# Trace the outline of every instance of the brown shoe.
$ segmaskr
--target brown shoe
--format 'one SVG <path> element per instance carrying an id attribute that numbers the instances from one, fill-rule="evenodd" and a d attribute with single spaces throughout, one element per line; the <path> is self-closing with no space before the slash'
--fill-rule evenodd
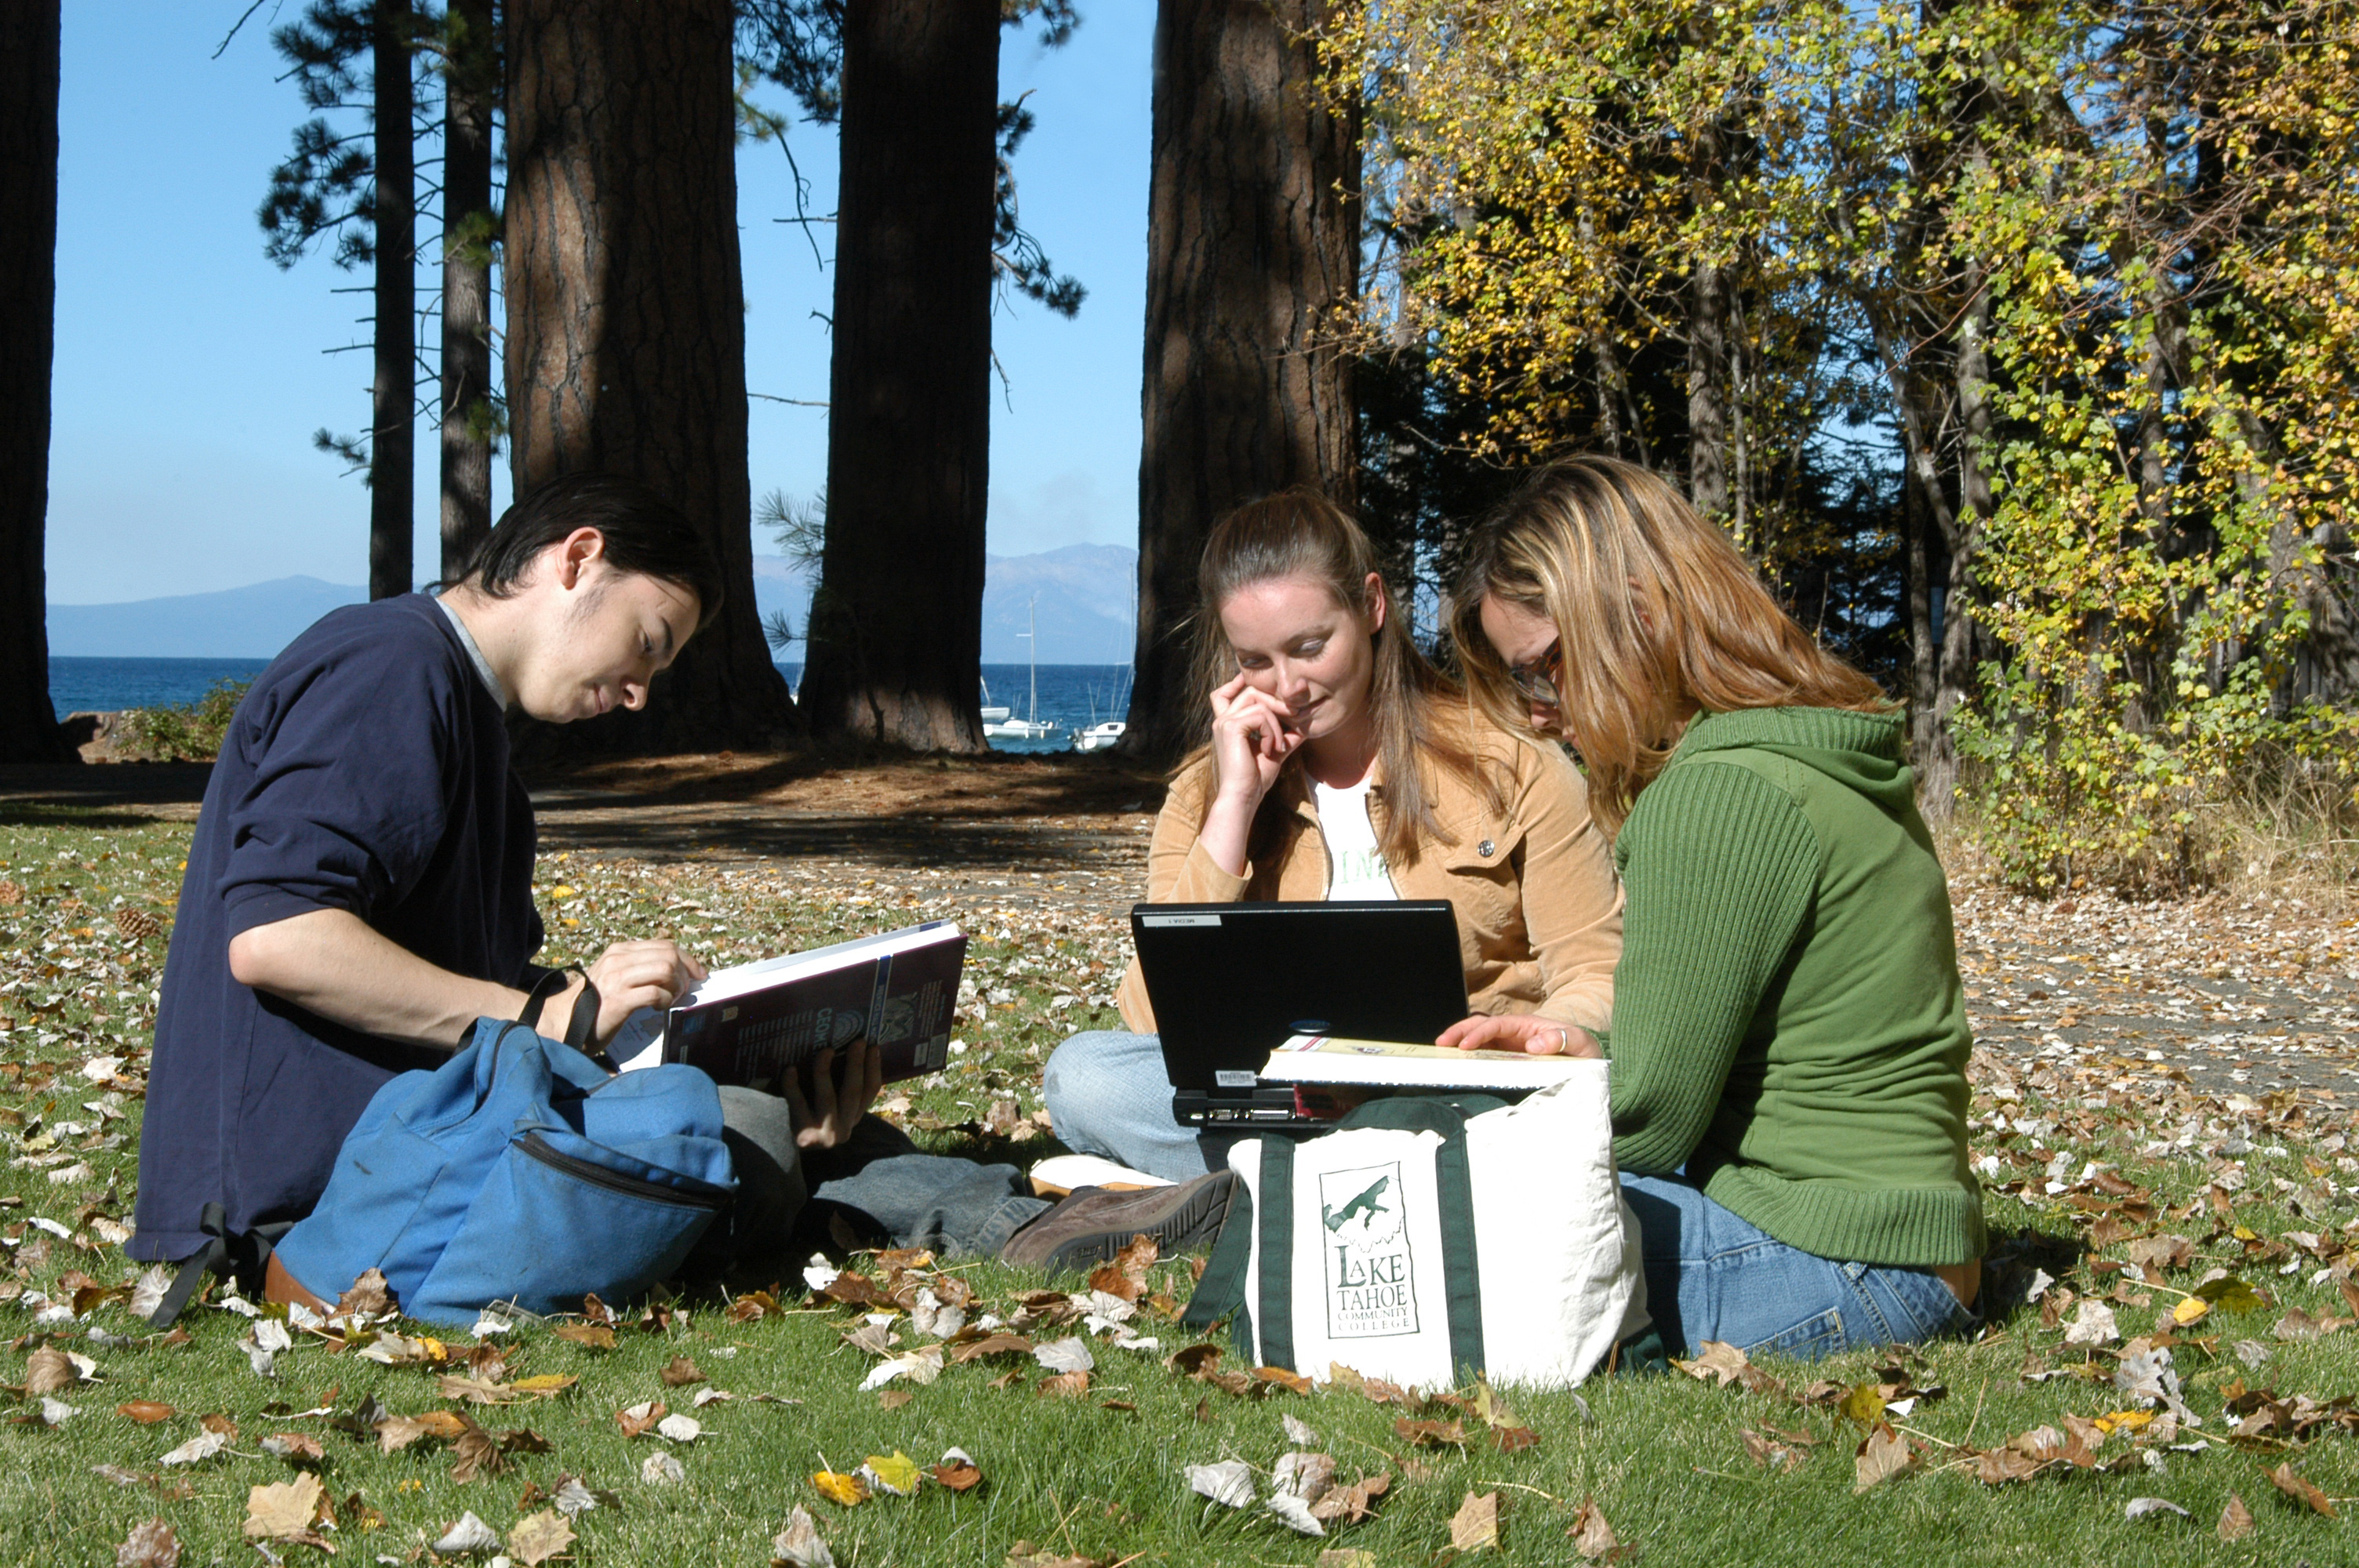
<path id="1" fill-rule="evenodd" d="M 1000 1253 L 1002 1261 L 1056 1271 L 1080 1271 L 1108 1260 L 1140 1234 L 1153 1238 L 1164 1257 L 1208 1247 L 1227 1212 L 1236 1179 L 1233 1171 L 1223 1170 L 1181 1184 L 1131 1192 L 1083 1186 L 1016 1232 Z"/>

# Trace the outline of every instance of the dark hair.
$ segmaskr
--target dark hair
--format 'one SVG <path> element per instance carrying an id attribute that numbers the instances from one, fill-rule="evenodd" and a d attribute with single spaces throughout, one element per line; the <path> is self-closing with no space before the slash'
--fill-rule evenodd
<path id="1" fill-rule="evenodd" d="M 469 583 L 494 599 L 510 597 L 540 553 L 582 527 L 596 528 L 603 541 L 603 558 L 615 570 L 657 578 L 695 594 L 699 607 L 699 630 L 712 623 L 725 598 L 722 569 L 709 542 L 683 514 L 640 482 L 620 475 L 590 472 L 560 476 L 536 486 L 512 504 L 477 546 L 454 581 Z"/>
<path id="2" fill-rule="evenodd" d="M 1419 653 L 1380 570 L 1372 542 L 1351 514 L 1315 488 L 1299 485 L 1239 507 L 1219 524 L 1209 537 L 1200 564 L 1195 708 L 1201 725 L 1209 726 L 1211 694 L 1237 674 L 1238 665 L 1221 621 L 1221 609 L 1235 593 L 1256 583 L 1289 578 L 1317 584 L 1340 606 L 1364 620 L 1372 617 L 1381 597 L 1390 612 L 1373 634 L 1374 663 L 1369 700 L 1384 773 L 1387 810 L 1383 854 L 1395 867 L 1415 863 L 1424 841 L 1456 842 L 1434 813 L 1426 763 L 1446 770 L 1495 797 L 1495 786 L 1483 775 L 1474 746 L 1461 727 L 1442 723 L 1448 708 L 1462 701 L 1462 690 Z M 1257 816 L 1256 834 L 1266 830 L 1258 818 L 1280 811 L 1274 790 Z M 1209 745 L 1200 745 L 1181 765 L 1183 771 L 1209 754 Z"/>

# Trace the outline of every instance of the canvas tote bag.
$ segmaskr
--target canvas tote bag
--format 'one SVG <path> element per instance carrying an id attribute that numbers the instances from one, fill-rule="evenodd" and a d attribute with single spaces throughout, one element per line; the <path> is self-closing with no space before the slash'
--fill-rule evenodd
<path id="1" fill-rule="evenodd" d="M 1581 1382 L 1619 1341 L 1648 1325 L 1636 1218 L 1621 1196 L 1607 1113 L 1605 1062 L 1582 1062 L 1573 1077 L 1510 1106 L 1484 1096 L 1405 1098 L 1368 1102 L 1346 1119 L 1345 1130 L 1300 1142 L 1269 1138 L 1237 1143 L 1229 1159 L 1242 1184 L 1185 1320 L 1200 1327 L 1229 1315 L 1240 1350 L 1256 1364 L 1282 1366 L 1323 1381 L 1334 1364 L 1412 1387 L 1451 1387 L 1479 1375 L 1503 1386 L 1564 1387 Z"/>

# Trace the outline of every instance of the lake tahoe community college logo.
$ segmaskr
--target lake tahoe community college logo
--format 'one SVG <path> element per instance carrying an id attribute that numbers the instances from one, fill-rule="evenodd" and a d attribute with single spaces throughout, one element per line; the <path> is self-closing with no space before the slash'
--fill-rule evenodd
<path id="1" fill-rule="evenodd" d="M 1339 1339 L 1414 1335 L 1419 1332 L 1411 1256 L 1406 1240 L 1400 1164 L 1396 1162 L 1319 1173 L 1329 1338 Z"/>

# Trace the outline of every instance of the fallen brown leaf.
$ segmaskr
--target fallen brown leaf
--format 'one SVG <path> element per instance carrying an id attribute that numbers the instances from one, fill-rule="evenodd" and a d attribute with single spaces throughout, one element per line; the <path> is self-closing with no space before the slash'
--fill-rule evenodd
<path id="1" fill-rule="evenodd" d="M 1053 1375 L 1042 1380 L 1037 1391 L 1041 1397 L 1068 1398 L 1079 1398 L 1085 1394 L 1089 1387 L 1092 1373 L 1085 1370 L 1074 1370 Z"/>
<path id="2" fill-rule="evenodd" d="M 1391 1482 L 1390 1474 L 1381 1473 L 1364 1477 L 1349 1487 L 1332 1487 L 1310 1506 L 1312 1516 L 1324 1523 L 1354 1523 L 1371 1517 L 1375 1500 L 1386 1493 Z"/>
<path id="3" fill-rule="evenodd" d="M 1011 1549 L 1004 1568 L 1110 1568 L 1113 1560 L 1094 1557 L 1060 1555 L 1046 1548 L 1037 1548 L 1028 1541 L 1018 1540 Z"/>
<path id="4" fill-rule="evenodd" d="M 169 1525 L 161 1519 L 152 1519 L 134 1526 L 125 1541 L 116 1547 L 115 1568 L 179 1568 L 180 1547 Z"/>
<path id="5" fill-rule="evenodd" d="M 2234 1541 L 2245 1539 L 2251 1534 L 2255 1527 L 2254 1517 L 2239 1494 L 2232 1493 L 2216 1525 L 2216 1536 L 2223 1541 Z"/>
<path id="6" fill-rule="evenodd" d="M 2288 1498 L 2306 1505 L 2320 1515 L 2329 1518 L 2338 1518 L 2336 1510 L 2324 1493 L 2310 1482 L 2294 1473 L 2291 1464 L 2288 1462 L 2264 1473 L 2272 1484 Z"/>
<path id="7" fill-rule="evenodd" d="M 1468 1441 L 1462 1423 L 1456 1420 L 1446 1422 L 1429 1420 L 1418 1421 L 1404 1417 L 1397 1419 L 1395 1428 L 1397 1436 L 1414 1446 L 1452 1446 L 1463 1448 Z"/>
<path id="8" fill-rule="evenodd" d="M 1574 1542 L 1574 1549 L 1583 1561 L 1613 1563 L 1622 1561 L 1628 1550 L 1621 1544 L 1593 1497 L 1585 1498 L 1568 1533 Z"/>
<path id="9" fill-rule="evenodd" d="M 1919 1462 L 1919 1454 L 1909 1440 L 1881 1422 L 1864 1436 L 1855 1454 L 1855 1494 L 1873 1488 L 1894 1476 L 1914 1467 Z"/>
<path id="10" fill-rule="evenodd" d="M 118 1413 L 141 1424 L 155 1424 L 169 1419 L 177 1413 L 173 1407 L 154 1400 L 133 1400 L 118 1405 Z"/>
<path id="11" fill-rule="evenodd" d="M 1750 1365 L 1749 1358 L 1744 1351 L 1726 1342 L 1703 1341 L 1701 1355 L 1686 1361 L 1672 1357 L 1672 1364 L 1697 1379 L 1715 1379 L 1718 1386 L 1724 1387 L 1738 1379 Z"/>
<path id="12" fill-rule="evenodd" d="M 33 1351 L 27 1358 L 23 1391 L 29 1399 L 54 1394 L 73 1385 L 77 1380 L 77 1372 L 71 1361 L 65 1353 L 53 1347 L 45 1346 Z"/>
<path id="13" fill-rule="evenodd" d="M 1281 1388 L 1299 1394 L 1310 1394 L 1313 1386 L 1308 1378 L 1287 1368 L 1274 1366 L 1260 1366 L 1253 1368 L 1252 1377 L 1257 1381 L 1266 1385 Z"/>
<path id="14" fill-rule="evenodd" d="M 913 1390 L 904 1388 L 896 1388 L 881 1390 L 877 1396 L 877 1403 L 880 1410 L 889 1411 L 897 1409 L 912 1401 L 915 1397 Z"/>
<path id="15" fill-rule="evenodd" d="M 248 1512 L 243 1528 L 245 1535 L 251 1539 L 317 1541 L 311 1529 L 317 1518 L 324 1489 L 318 1476 L 306 1473 L 287 1483 L 254 1486 L 249 1489 Z"/>
<path id="16" fill-rule="evenodd" d="M 380 1314 L 393 1310 L 393 1296 L 386 1279 L 380 1270 L 372 1268 L 360 1275 L 339 1298 L 333 1315 L 340 1317 L 354 1314 L 372 1315 Z"/>
<path id="17" fill-rule="evenodd" d="M 936 1466 L 929 1472 L 938 1483 L 951 1490 L 961 1493 L 973 1489 L 983 1478 L 980 1469 L 970 1462 L 953 1460 Z"/>
<path id="18" fill-rule="evenodd" d="M 506 1536 L 509 1558 L 527 1568 L 533 1568 L 562 1553 L 577 1539 L 570 1523 L 552 1508 L 522 1519 Z"/>
<path id="19" fill-rule="evenodd" d="M 690 1357 L 682 1354 L 675 1357 L 659 1370 L 660 1380 L 668 1387 L 681 1387 L 707 1380 L 705 1376 Z"/>
<path id="20" fill-rule="evenodd" d="M 559 1336 L 592 1350 L 614 1350 L 617 1343 L 613 1328 L 603 1323 L 567 1323 L 555 1325 L 553 1332 Z"/>
<path id="21" fill-rule="evenodd" d="M 658 1400 L 642 1402 L 617 1412 L 615 1418 L 626 1438 L 634 1438 L 654 1428 L 669 1412 L 662 1400 Z"/>
<path id="22" fill-rule="evenodd" d="M 980 1338 L 953 1346 L 951 1351 L 952 1361 L 965 1363 L 984 1357 L 1011 1354 L 1029 1356 L 1035 1348 L 1034 1342 L 1026 1336 L 1001 1332 L 989 1334 Z"/>
<path id="23" fill-rule="evenodd" d="M 1462 1552 L 1495 1548 L 1499 1541 L 1497 1493 L 1494 1492 L 1478 1497 L 1470 1490 L 1451 1522 L 1451 1546 Z"/>

